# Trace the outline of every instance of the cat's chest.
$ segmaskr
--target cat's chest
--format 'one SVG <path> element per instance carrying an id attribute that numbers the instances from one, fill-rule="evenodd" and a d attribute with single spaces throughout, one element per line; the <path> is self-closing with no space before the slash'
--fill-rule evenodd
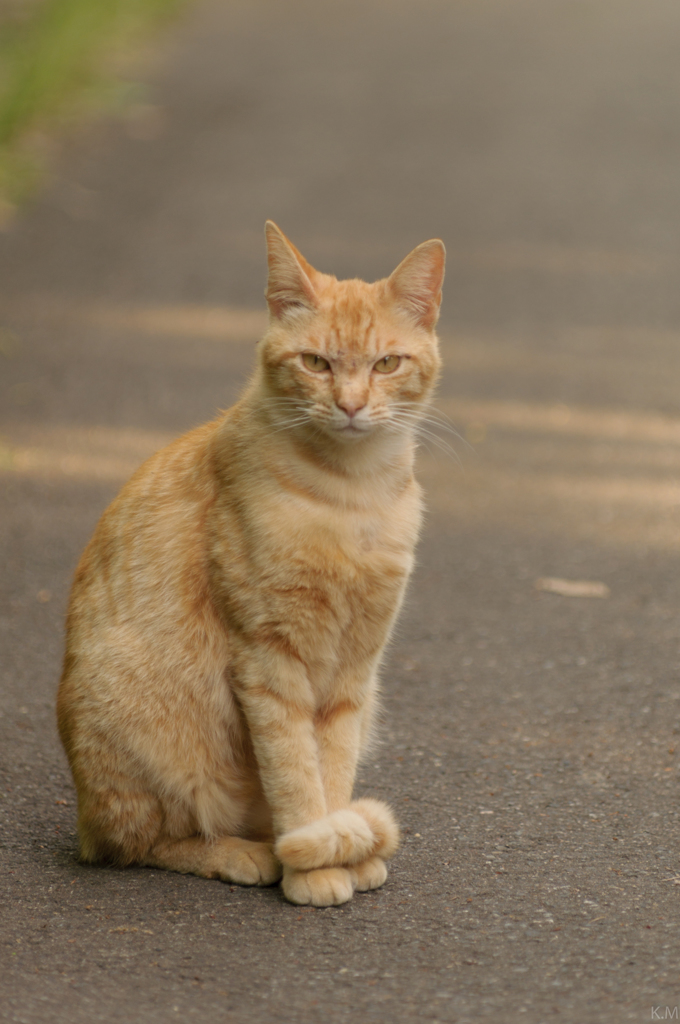
<path id="1" fill-rule="evenodd" d="M 263 492 L 255 501 L 251 491 L 248 502 L 229 500 L 214 521 L 211 561 L 214 567 L 213 586 L 228 620 L 246 633 L 252 633 L 285 623 L 285 630 L 308 660 L 318 656 L 319 642 L 333 659 L 345 643 L 371 653 L 382 643 L 399 603 L 412 567 L 421 514 L 420 490 L 412 479 L 403 487 L 388 495 L 376 495 L 376 500 L 352 504 L 319 500 L 289 488 L 276 494 Z"/>
<path id="2" fill-rule="evenodd" d="M 267 619 L 284 623 L 303 661 L 309 665 L 315 665 L 314 678 L 331 681 L 339 664 L 343 664 L 349 650 L 360 660 L 371 660 L 383 646 L 412 568 L 417 529 L 418 510 L 415 503 L 388 508 L 320 512 L 310 509 L 307 515 L 300 515 L 294 536 L 285 541 L 281 537 L 278 549 L 280 577 L 288 584 L 262 593 Z"/>
<path id="3" fill-rule="evenodd" d="M 295 516 L 295 533 L 281 549 L 288 548 L 294 561 L 301 565 L 307 565 L 312 572 L 328 570 L 330 579 L 346 578 L 347 583 L 366 574 L 385 572 L 399 574 L 409 573 L 420 522 L 420 502 L 418 492 L 413 493 L 392 502 L 379 501 L 362 508 L 327 507 L 320 503 L 298 508 Z M 281 531 L 279 524 L 272 522 L 272 538 Z M 281 543 L 280 535 L 276 542 Z"/>
<path id="4" fill-rule="evenodd" d="M 352 515 L 334 520 L 327 528 L 327 538 L 340 556 L 346 558 L 350 568 L 357 572 L 371 572 L 375 567 L 392 565 L 397 570 L 401 567 L 408 569 L 415 544 L 417 532 L 407 518 L 402 516 L 392 516 L 383 512 Z"/>

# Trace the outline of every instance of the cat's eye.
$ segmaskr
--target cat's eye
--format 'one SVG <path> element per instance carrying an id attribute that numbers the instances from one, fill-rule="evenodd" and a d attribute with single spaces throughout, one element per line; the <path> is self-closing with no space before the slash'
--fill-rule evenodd
<path id="1" fill-rule="evenodd" d="M 375 370 L 380 373 L 387 374 L 394 372 L 397 369 L 401 362 L 401 357 L 394 355 L 388 355 L 379 360 L 374 366 Z"/>
<path id="2" fill-rule="evenodd" d="M 314 372 L 322 372 L 330 369 L 330 365 L 328 361 L 322 357 L 312 353 L 304 353 L 302 356 L 302 360 L 305 366 Z"/>

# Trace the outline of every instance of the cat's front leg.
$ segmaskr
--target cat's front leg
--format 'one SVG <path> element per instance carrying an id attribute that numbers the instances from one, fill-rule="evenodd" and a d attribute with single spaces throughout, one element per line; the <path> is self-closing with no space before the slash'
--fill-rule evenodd
<path id="1" fill-rule="evenodd" d="M 333 869 L 336 874 L 325 879 L 318 875 L 304 883 L 312 892 L 298 893 L 298 884 L 292 887 L 300 898 L 295 898 L 284 874 L 284 892 L 296 902 L 311 902 L 317 905 L 342 902 L 351 897 L 355 884 L 345 865 L 362 863 L 377 852 L 380 842 L 365 815 L 346 807 L 329 813 L 320 766 L 320 754 L 314 722 L 314 702 L 312 689 L 301 661 L 259 644 L 256 650 L 243 651 L 234 667 L 233 682 L 248 725 L 265 795 L 271 809 L 276 842 L 275 853 L 289 871 L 313 871 Z"/>
<path id="2" fill-rule="evenodd" d="M 399 830 L 390 808 L 381 801 L 369 799 L 351 801 L 357 767 L 362 751 L 370 742 L 376 703 L 377 684 L 374 664 L 369 663 L 358 676 L 365 681 L 357 686 L 357 677 L 339 680 L 337 699 L 318 711 L 315 721 L 324 789 L 329 810 L 346 807 L 364 817 L 377 840 L 373 854 L 364 860 L 348 865 L 354 889 L 362 892 L 379 888 L 387 879 L 385 860 L 391 858 L 396 851 L 399 841 Z"/>
<path id="3" fill-rule="evenodd" d="M 346 688 L 339 688 L 339 698 L 316 714 L 315 725 L 320 771 L 329 814 L 325 818 L 281 836 L 275 850 L 283 863 L 300 870 L 312 870 L 329 864 L 358 867 L 362 862 L 390 858 L 397 849 L 399 838 L 397 825 L 389 806 L 375 799 L 351 800 L 356 768 L 373 703 L 371 689 L 355 687 L 359 694 L 353 699 L 348 698 Z M 386 870 L 377 871 L 367 863 L 366 870 L 359 873 L 359 887 L 365 889 L 378 887 L 377 877 L 382 874 L 385 881 Z"/>
<path id="4" fill-rule="evenodd" d="M 391 809 L 384 802 L 369 798 L 351 801 L 357 767 L 362 751 L 370 742 L 376 699 L 376 684 L 374 671 L 367 671 L 368 682 L 363 686 L 352 686 L 351 681 L 345 681 L 337 700 L 317 713 L 315 721 L 322 779 L 329 811 L 347 807 L 364 817 L 376 838 L 373 853 L 385 858 L 391 857 L 396 851 L 399 841 L 399 831 Z M 345 695 L 353 690 L 359 695 L 353 701 Z"/>

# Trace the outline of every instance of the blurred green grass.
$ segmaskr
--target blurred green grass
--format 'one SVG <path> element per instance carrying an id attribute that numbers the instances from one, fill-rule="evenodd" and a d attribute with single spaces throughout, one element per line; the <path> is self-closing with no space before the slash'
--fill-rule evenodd
<path id="1" fill-rule="evenodd" d="M 133 83 L 122 82 L 116 72 L 116 63 L 126 51 L 138 44 L 151 30 L 176 13 L 185 0 L 0 0 L 0 204 L 10 208 L 21 203 L 34 192 L 43 174 L 44 157 L 36 139 L 56 133 L 95 110 L 123 104 L 134 88 Z"/>

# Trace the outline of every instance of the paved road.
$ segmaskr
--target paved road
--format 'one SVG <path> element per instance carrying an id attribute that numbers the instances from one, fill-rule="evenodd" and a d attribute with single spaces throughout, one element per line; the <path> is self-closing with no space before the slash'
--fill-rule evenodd
<path id="1" fill-rule="evenodd" d="M 149 77 L 148 95 L 125 124 L 94 129 L 70 144 L 45 197 L 1 237 L 0 436 L 0 713 L 2 897 L 0 1019 L 29 1024 L 317 1021 L 615 1024 L 670 1017 L 680 1003 L 679 757 L 680 253 L 680 7 L 671 0 L 502 0 L 418 1 L 215 0 L 195 6 Z M 82 867 L 75 861 L 74 796 L 53 720 L 69 576 L 101 510 L 147 452 L 231 402 L 248 372 L 263 313 L 263 222 L 272 216 L 321 270 L 381 277 L 417 242 L 443 236 L 450 254 L 442 333 L 446 370 L 439 401 L 467 441 L 452 439 L 461 465 L 433 444 L 423 450 L 421 473 L 431 506 L 419 567 L 385 672 L 384 742 L 362 772 L 360 789 L 394 802 L 405 838 L 385 889 L 320 912 L 290 907 L 275 890 L 252 891 L 150 870 L 111 871 Z M 536 580 L 553 577 L 606 584 L 609 597 L 569 597 L 536 588 Z"/>

